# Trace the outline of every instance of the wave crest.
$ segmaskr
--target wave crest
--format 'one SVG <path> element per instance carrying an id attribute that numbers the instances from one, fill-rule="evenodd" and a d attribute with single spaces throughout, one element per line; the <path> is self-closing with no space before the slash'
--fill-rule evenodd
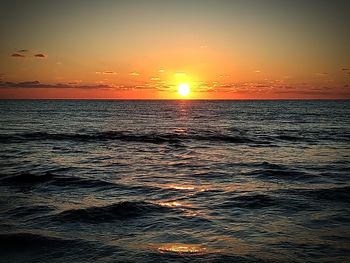
<path id="1" fill-rule="evenodd" d="M 156 133 L 141 134 L 137 134 L 121 131 L 103 131 L 105 132 L 87 133 L 58 133 L 36 132 L 23 133 L 19 134 L 0 135 L 0 143 L 15 142 L 41 140 L 70 140 L 87 142 L 115 140 L 131 142 L 137 142 L 161 144 L 162 143 L 179 143 L 186 140 L 207 141 L 234 143 L 261 144 L 270 144 L 269 140 L 260 140 L 248 137 L 238 136 L 226 134 L 218 134 L 210 132 L 192 133 L 187 134 L 169 133 L 160 134 Z"/>
<path id="2" fill-rule="evenodd" d="M 90 207 L 82 209 L 77 209 L 67 210 L 62 212 L 55 216 L 57 219 L 65 221 L 79 221 L 93 223 L 99 223 L 108 221 L 119 220 L 123 220 L 147 215 L 151 213 L 159 213 L 163 211 L 169 211 L 170 208 L 147 202 L 141 201 L 124 201 L 114 204 L 105 206 L 97 207 Z"/>

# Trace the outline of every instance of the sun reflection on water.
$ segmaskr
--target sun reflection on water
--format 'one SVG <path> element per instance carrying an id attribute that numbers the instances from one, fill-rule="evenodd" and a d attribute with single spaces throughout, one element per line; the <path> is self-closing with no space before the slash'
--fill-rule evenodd
<path id="1" fill-rule="evenodd" d="M 198 254 L 202 254 L 207 252 L 207 248 L 203 247 L 202 245 L 196 244 L 190 244 L 174 243 L 170 243 L 168 244 L 164 244 L 159 247 L 158 246 L 158 251 L 162 253 L 180 253 Z"/>
<path id="2" fill-rule="evenodd" d="M 159 187 L 173 188 L 171 189 L 182 190 L 194 190 L 198 192 L 198 191 L 203 192 L 211 189 L 206 185 L 202 185 L 184 184 L 185 185 L 177 184 L 165 184 Z"/>
<path id="3" fill-rule="evenodd" d="M 160 202 L 159 205 L 169 207 L 178 207 L 185 206 L 181 203 L 176 201 L 171 201 L 167 202 Z"/>
<path id="4" fill-rule="evenodd" d="M 173 185 L 172 188 L 180 190 L 193 190 L 196 189 L 192 186 L 187 186 Z"/>

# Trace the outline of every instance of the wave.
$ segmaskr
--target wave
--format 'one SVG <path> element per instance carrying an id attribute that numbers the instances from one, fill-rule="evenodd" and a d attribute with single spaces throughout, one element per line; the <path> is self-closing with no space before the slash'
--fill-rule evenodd
<path id="1" fill-rule="evenodd" d="M 47 140 L 64 141 L 68 140 L 86 142 L 105 141 L 116 140 L 130 142 L 152 143 L 157 144 L 170 143 L 177 144 L 187 140 L 222 142 L 228 143 L 264 145 L 274 146 L 282 141 L 294 143 L 314 143 L 320 140 L 337 140 L 344 141 L 345 137 L 340 138 L 338 134 L 330 135 L 320 134 L 316 134 L 310 137 L 291 134 L 270 134 L 250 135 L 245 132 L 238 134 L 223 133 L 209 130 L 194 131 L 186 133 L 171 132 L 167 133 L 158 133 L 154 132 L 146 133 L 136 133 L 132 131 L 112 131 L 87 132 L 83 133 L 81 131 L 69 133 L 39 132 L 29 132 L 10 134 L 0 134 L 0 143 L 11 143 L 27 141 Z"/>
<path id="2" fill-rule="evenodd" d="M 304 180 L 313 178 L 314 176 L 304 172 L 296 170 L 282 170 L 264 169 L 260 169 L 249 173 L 249 175 L 257 176 L 258 178 L 265 179 L 273 178 L 274 179 L 297 180 Z"/>
<path id="3" fill-rule="evenodd" d="M 260 144 L 262 145 L 271 143 L 266 140 L 260 140 L 252 138 L 240 136 L 236 136 L 224 134 L 213 134 L 212 132 L 194 133 L 185 134 L 171 133 L 159 134 L 155 133 L 143 134 L 136 134 L 120 131 L 104 131 L 106 132 L 86 133 L 85 134 L 79 133 L 57 133 L 37 132 L 33 132 L 17 134 L 0 135 L 0 143 L 9 143 L 40 140 L 69 140 L 87 142 L 117 140 L 129 142 L 139 142 L 160 144 L 165 143 L 180 143 L 185 140 L 208 141 L 232 143 Z"/>
<path id="4" fill-rule="evenodd" d="M 350 201 L 350 186 L 346 186 L 342 187 L 338 187 L 326 188 L 317 189 L 303 190 L 305 189 L 298 190 L 294 190 L 295 193 L 299 193 L 303 195 L 307 196 L 320 200 L 330 201 L 341 202 L 349 203 Z"/>
<path id="5" fill-rule="evenodd" d="M 94 223 L 100 223 L 108 221 L 119 220 L 124 220 L 138 217 L 145 216 L 151 213 L 159 213 L 169 211 L 171 208 L 148 202 L 142 201 L 125 201 L 114 204 L 105 206 L 100 206 L 90 207 L 82 209 L 76 209 L 66 210 L 54 216 L 58 220 L 70 222 L 71 221 L 76 221 Z"/>
<path id="6" fill-rule="evenodd" d="M 49 173 L 39 175 L 25 172 L 14 175 L 8 176 L 1 178 L 1 181 L 6 184 L 22 185 L 37 184 L 38 184 L 50 181 L 53 177 L 53 174 Z"/>
<path id="7" fill-rule="evenodd" d="M 179 192 L 177 190 L 171 189 L 165 189 L 161 187 L 146 184 L 140 185 L 135 184 L 135 185 L 112 182 L 100 179 L 84 178 L 76 176 L 54 174 L 49 172 L 43 173 L 22 172 L 18 174 L 10 175 L 0 178 L 0 184 L 13 188 L 19 188 L 23 190 L 31 190 L 35 188 L 39 189 L 45 187 L 42 189 L 50 189 L 56 191 L 75 189 L 80 191 L 84 189 L 91 191 L 101 191 L 112 190 L 120 192 L 125 192 L 142 195 L 148 195 L 152 196 L 156 194 L 159 195 L 161 194 L 166 195 Z"/>
<path id="8" fill-rule="evenodd" d="M 48 248 L 55 248 L 68 247 L 74 244 L 80 244 L 84 241 L 76 240 L 64 239 L 60 238 L 30 233 L 8 233 L 6 234 L 0 234 L 0 238 L 1 248 L 4 251 L 8 251 L 8 252 L 12 251 L 19 252 L 26 250 L 40 249 L 44 250 Z"/>
<path id="9" fill-rule="evenodd" d="M 227 201 L 220 205 L 220 207 L 225 208 L 236 208 L 234 207 L 242 208 L 257 209 L 271 206 L 276 205 L 276 200 L 270 196 L 269 195 L 261 194 L 252 194 L 248 195 L 242 195 L 231 197 L 229 201 Z"/>
<path id="10" fill-rule="evenodd" d="M 251 166 L 259 168 L 249 172 L 245 175 L 255 176 L 261 179 L 273 179 L 296 180 L 308 180 L 317 177 L 316 175 L 308 173 L 299 169 L 267 162 L 262 162 L 264 163 L 252 164 Z"/>
<path id="11" fill-rule="evenodd" d="M 296 136 L 288 135 L 279 135 L 275 138 L 277 139 L 286 141 L 290 141 L 294 142 L 299 141 L 304 141 L 305 139 L 306 138 Z"/>
<path id="12" fill-rule="evenodd" d="M 28 172 L 21 173 L 1 178 L 0 181 L 5 184 L 15 186 L 31 186 L 48 183 L 52 185 L 65 187 L 66 186 L 75 186 L 85 188 L 90 188 L 113 187 L 117 185 L 106 181 L 79 177 L 73 176 L 67 176 L 59 175 L 48 172 L 41 174 L 35 174 Z"/>
<path id="13" fill-rule="evenodd" d="M 31 206 L 20 206 L 5 212 L 15 218 L 20 218 L 34 216 L 38 214 L 46 214 L 55 210 L 54 208 L 48 206 L 40 205 L 35 205 Z"/>

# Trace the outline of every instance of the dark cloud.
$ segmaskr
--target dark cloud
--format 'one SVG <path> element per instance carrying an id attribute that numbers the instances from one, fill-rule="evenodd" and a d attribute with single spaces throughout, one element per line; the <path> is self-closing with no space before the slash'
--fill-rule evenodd
<path id="1" fill-rule="evenodd" d="M 48 84 L 42 83 L 38 81 L 34 81 L 16 82 L 10 82 L 0 81 L 0 88 L 69 88 L 90 89 L 104 89 L 109 88 L 107 89 L 112 89 L 115 87 L 111 86 L 102 84 L 94 85 L 75 85 L 63 83 L 52 84 Z"/>
<path id="2" fill-rule="evenodd" d="M 109 90 L 137 90 L 152 89 L 156 90 L 158 87 L 143 85 L 132 86 L 132 85 L 127 86 L 123 85 L 118 85 L 96 84 L 78 84 L 78 82 L 61 83 L 51 84 L 42 83 L 38 81 L 13 82 L 4 81 L 0 81 L 0 88 L 14 89 L 17 88 L 24 88 L 28 89 L 35 88 L 50 89 L 54 88 L 65 89 L 95 89 L 104 90 L 108 89 Z"/>
<path id="3" fill-rule="evenodd" d="M 21 88 L 25 87 L 25 88 L 29 87 L 32 88 L 36 87 L 40 87 L 41 83 L 39 81 L 35 81 L 17 82 L 7 82 L 1 81 L 0 83 L 0 87 L 13 88 Z"/>
<path id="4" fill-rule="evenodd" d="M 289 90 L 294 90 L 297 88 L 293 86 L 285 86 L 281 87 L 281 88 Z"/>
<path id="5" fill-rule="evenodd" d="M 143 90 L 152 90 L 157 89 L 155 87 L 144 85 L 138 85 L 134 87 L 134 89 Z"/>
<path id="6" fill-rule="evenodd" d="M 22 58 L 26 57 L 25 56 L 17 53 L 13 53 L 12 55 L 11 53 L 11 57 Z"/>
<path id="7" fill-rule="evenodd" d="M 26 57 L 25 53 L 29 53 L 31 51 L 26 49 L 21 49 L 16 52 L 11 54 L 11 57 L 21 58 L 25 58 Z M 47 55 L 46 55 L 42 53 L 37 53 L 33 55 L 36 58 L 47 58 Z M 28 54 L 28 56 L 31 56 L 31 54 Z"/>
<path id="8" fill-rule="evenodd" d="M 272 85 L 258 84 L 256 85 L 255 86 L 255 87 L 260 88 L 270 88 L 271 86 Z"/>
<path id="9" fill-rule="evenodd" d="M 345 71 L 350 71 L 350 68 L 343 68 L 340 70 Z"/>
<path id="10" fill-rule="evenodd" d="M 34 57 L 40 58 L 44 58 L 48 57 L 44 54 L 40 53 L 36 54 L 35 53 Z"/>

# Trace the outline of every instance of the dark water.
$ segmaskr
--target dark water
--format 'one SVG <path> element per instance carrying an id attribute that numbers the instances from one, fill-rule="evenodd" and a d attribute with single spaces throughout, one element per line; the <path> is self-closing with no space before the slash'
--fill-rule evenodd
<path id="1" fill-rule="evenodd" d="M 349 262 L 350 258 L 350 101 L 0 101 L 0 262 L 6 262 Z"/>

